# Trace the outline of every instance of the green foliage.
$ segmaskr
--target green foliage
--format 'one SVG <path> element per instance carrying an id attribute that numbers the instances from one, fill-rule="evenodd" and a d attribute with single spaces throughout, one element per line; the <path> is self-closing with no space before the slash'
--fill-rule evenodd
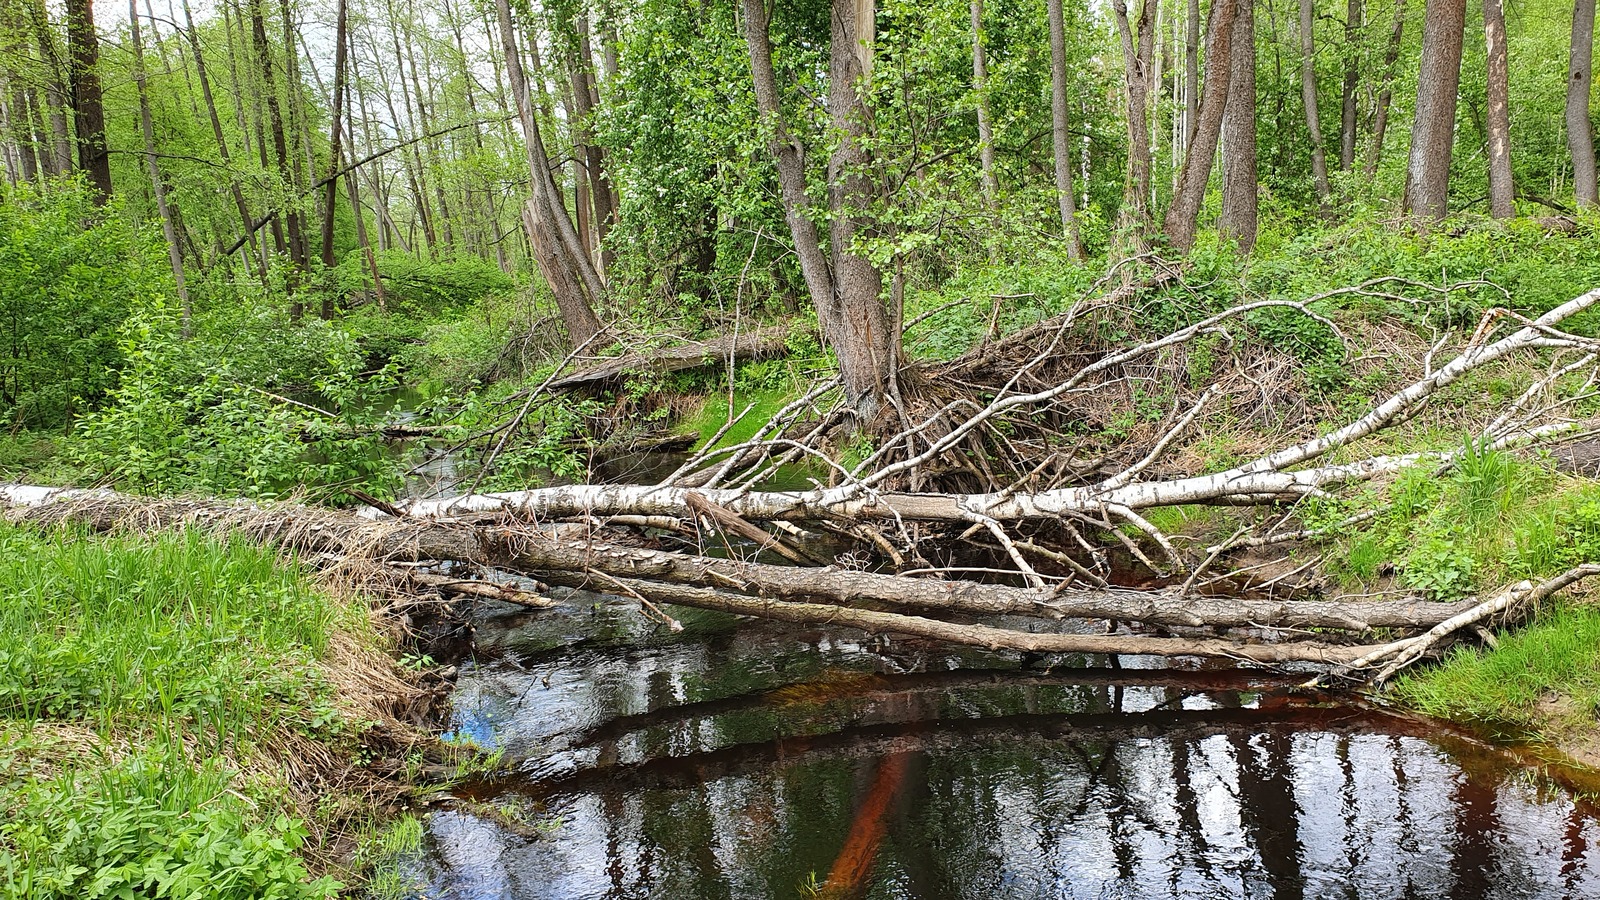
<path id="1" fill-rule="evenodd" d="M 61 178 L 38 190 L 0 186 L 0 323 L 0 427 L 58 428 L 86 404 L 93 405 L 112 387 L 121 358 L 115 334 L 135 301 L 160 295 L 162 280 L 152 261 L 153 248 L 127 225 L 118 207 L 97 208 L 81 180 Z"/>
<path id="2" fill-rule="evenodd" d="M 260 824 L 251 822 L 247 805 L 227 794 L 230 778 L 214 764 L 194 771 L 179 746 L 165 753 L 145 752 L 94 769 L 74 770 L 45 781 L 0 785 L 0 799 L 8 803 L 9 821 L 0 825 L 0 887 L 19 900 L 140 897 L 191 900 L 228 897 L 243 900 L 305 900 L 337 897 L 341 885 L 329 878 L 311 881 L 298 854 L 307 835 L 303 827 L 285 816 Z"/>
<path id="3" fill-rule="evenodd" d="M 9 813 L 0 824 L 0 894 L 21 898 L 133 897 L 309 898 L 334 896 L 339 886 L 329 879 L 309 880 L 301 857 L 307 829 L 281 812 L 286 799 L 270 777 L 241 778 L 233 769 L 286 727 L 331 741 L 347 726 L 331 706 L 332 691 L 316 667 L 335 629 L 363 628 L 366 617 L 314 591 L 302 575 L 259 546 L 186 533 L 143 539 L 58 530 L 46 534 L 0 526 L 0 623 L 0 803 Z"/>
<path id="4" fill-rule="evenodd" d="M 348 333 L 320 324 L 285 330 L 271 313 L 233 319 L 234 330 L 183 340 L 170 313 L 158 307 L 139 311 L 127 323 L 121 344 L 127 367 L 104 408 L 83 416 L 65 455 L 92 477 L 109 481 L 125 489 L 150 493 L 198 492 L 268 498 L 283 496 L 303 486 L 325 486 L 320 494 L 337 501 L 344 485 L 357 485 L 377 494 L 391 493 L 398 481 L 394 463 L 374 431 L 382 418 L 381 397 L 394 385 L 391 373 L 365 374 L 363 355 Z"/>

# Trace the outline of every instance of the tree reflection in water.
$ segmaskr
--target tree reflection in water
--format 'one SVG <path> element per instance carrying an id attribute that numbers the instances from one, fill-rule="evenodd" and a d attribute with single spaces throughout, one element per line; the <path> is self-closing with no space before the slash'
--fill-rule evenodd
<path id="1" fill-rule="evenodd" d="M 441 813 L 430 822 L 430 896 L 538 898 L 997 897 L 1486 898 L 1600 896 L 1595 809 L 1519 775 L 1501 756 L 1464 737 L 1373 711 L 1290 694 L 1287 679 L 1257 671 L 1109 668 L 1103 659 L 1057 660 L 1052 668 L 1019 668 L 1015 659 L 917 646 L 870 646 L 842 634 L 796 634 L 768 624 L 691 615 L 681 636 L 655 634 L 628 609 L 602 604 L 585 623 L 566 615 L 508 619 L 506 628 L 479 636 L 480 661 L 465 667 L 456 699 L 457 727 L 530 761 L 519 774 L 468 788 L 476 801 L 535 803 L 560 824 L 549 839 L 519 839 L 472 815 Z"/>

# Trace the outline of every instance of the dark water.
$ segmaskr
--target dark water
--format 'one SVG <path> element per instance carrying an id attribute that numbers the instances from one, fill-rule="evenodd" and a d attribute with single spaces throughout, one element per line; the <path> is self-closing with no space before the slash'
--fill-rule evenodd
<path id="1" fill-rule="evenodd" d="M 1285 677 L 1215 668 L 1154 668 L 1155 661 L 1060 658 L 1022 667 L 1017 658 L 752 622 L 684 609 L 682 634 L 655 627 L 629 604 L 580 593 L 565 611 L 488 616 L 454 698 L 456 730 L 524 762 L 517 774 L 462 789 L 469 809 L 432 814 L 421 869 L 431 897 L 488 898 L 1042 897 L 1423 898 L 1600 897 L 1600 823 L 1592 806 L 1526 774 L 1495 751 L 1442 727 L 1290 694 Z"/>

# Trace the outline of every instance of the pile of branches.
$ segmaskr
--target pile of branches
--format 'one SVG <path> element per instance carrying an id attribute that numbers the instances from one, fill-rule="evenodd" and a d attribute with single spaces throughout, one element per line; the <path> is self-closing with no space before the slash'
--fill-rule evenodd
<path id="1" fill-rule="evenodd" d="M 1354 603 L 1205 594 L 1203 574 L 1228 568 L 1243 550 L 1326 537 L 1372 516 L 1371 509 L 1318 530 L 1296 518 L 1306 501 L 1328 500 L 1411 466 L 1448 467 L 1459 451 L 1361 455 L 1358 443 L 1417 414 L 1443 389 L 1496 362 L 1543 355 L 1548 367 L 1515 399 L 1476 422 L 1474 446 L 1503 448 L 1584 433 L 1571 407 L 1599 381 L 1600 342 L 1562 328 L 1571 318 L 1600 303 L 1596 289 L 1533 319 L 1495 309 L 1447 360 L 1442 338 L 1422 358 L 1420 376 L 1344 424 L 1212 474 L 1169 474 L 1160 468 L 1223 387 L 1208 386 L 1139 452 L 1106 469 L 1028 455 L 1022 476 L 969 493 L 915 489 L 935 463 L 964 448 L 1014 439 L 1014 423 L 1040 418 L 1067 399 L 1099 389 L 1142 362 L 1225 328 L 1253 310 L 1285 307 L 1338 330 L 1304 302 L 1265 300 L 1237 306 L 1155 340 L 1089 357 L 1062 358 L 1055 352 L 1078 310 L 998 349 L 1004 359 L 1032 351 L 1027 362 L 993 369 L 1011 375 L 980 404 L 963 398 L 922 415 L 848 471 L 811 441 L 829 415 L 818 408 L 832 387 L 824 384 L 775 415 L 751 442 L 696 455 L 658 485 L 587 484 L 406 503 L 358 515 L 291 505 L 142 500 L 110 492 L 0 486 L 0 500 L 11 518 L 45 524 L 70 520 L 102 528 L 186 525 L 253 535 L 330 566 L 461 563 L 636 599 L 645 613 L 675 627 L 665 603 L 817 625 L 829 624 L 990 648 L 1028 652 L 1208 656 L 1260 663 L 1315 662 L 1382 681 L 1463 631 L 1518 616 L 1532 603 L 1597 570 L 1586 565 L 1542 584 L 1523 583 L 1481 600 L 1442 605 L 1413 598 Z M 1258 507 L 1270 514 L 1201 553 L 1182 547 L 1150 521 L 1151 509 L 1192 504 Z M 1107 539 L 1163 577 L 1160 588 L 1136 591 L 1110 586 L 1102 558 Z M 780 465 L 806 459 L 831 477 L 805 490 L 757 490 Z M 989 565 L 962 567 L 930 561 L 928 547 L 953 542 L 983 542 L 995 550 Z M 944 377 L 978 378 L 984 366 L 968 358 L 943 366 Z M 816 534 L 847 545 L 845 552 L 821 554 Z M 1117 626 L 1094 634 L 1084 620 L 1106 620 Z M 705 548 L 721 539 L 723 556 Z"/>

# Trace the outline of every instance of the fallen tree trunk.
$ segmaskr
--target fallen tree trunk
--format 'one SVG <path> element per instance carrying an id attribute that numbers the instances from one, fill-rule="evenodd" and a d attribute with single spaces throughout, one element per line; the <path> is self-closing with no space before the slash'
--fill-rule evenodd
<path id="1" fill-rule="evenodd" d="M 1376 652 L 1374 647 L 1345 647 L 1322 643 L 1040 633 L 960 623 L 848 606 L 861 601 L 959 613 L 1024 613 L 1054 617 L 1088 617 L 1182 625 L 1270 626 L 1274 623 L 1320 624 L 1332 628 L 1364 628 L 1379 622 L 1423 628 L 1459 612 L 1456 608 L 1419 604 L 1348 604 L 1264 603 L 1210 598 L 1199 600 L 1116 591 L 1059 593 L 994 585 L 889 576 L 834 568 L 793 568 L 606 545 L 505 524 L 479 526 L 421 520 L 375 522 L 350 514 L 289 504 L 144 499 L 105 490 L 68 490 L 0 485 L 0 500 L 8 519 L 38 525 L 71 524 L 99 530 L 192 527 L 218 533 L 239 533 L 313 559 L 392 562 L 455 561 L 510 570 L 552 582 L 629 596 L 814 625 L 841 625 L 991 648 L 1026 651 L 1217 657 L 1262 662 L 1302 661 L 1345 664 Z M 802 598 L 826 598 L 835 603 L 802 602 Z"/>
<path id="2" fill-rule="evenodd" d="M 630 373 L 668 373 L 737 360 L 771 358 L 787 354 L 786 342 L 791 329 L 778 325 L 743 334 L 730 334 L 703 341 L 690 341 L 679 345 L 637 353 L 627 353 L 613 359 L 607 359 L 550 382 L 547 389 L 564 390 L 613 382 Z"/>

